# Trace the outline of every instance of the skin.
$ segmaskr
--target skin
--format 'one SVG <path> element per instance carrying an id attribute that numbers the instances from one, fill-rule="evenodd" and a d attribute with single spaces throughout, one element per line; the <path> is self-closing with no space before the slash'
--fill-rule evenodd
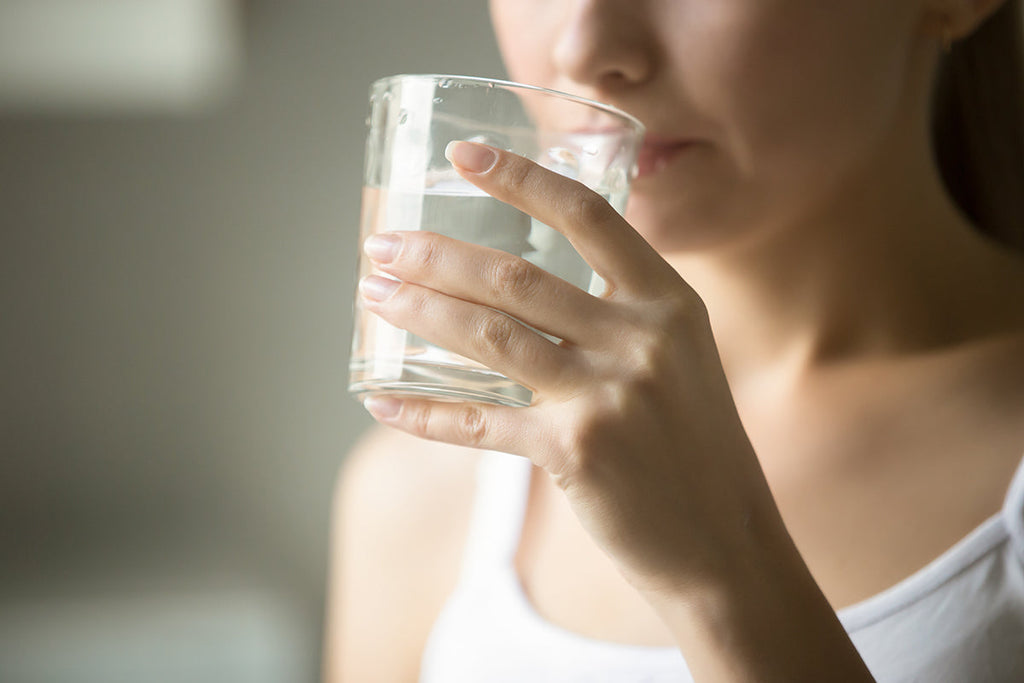
<path id="1" fill-rule="evenodd" d="M 996 510 L 1024 444 L 1024 311 L 1024 269 L 1020 257 L 992 246 L 960 215 L 941 186 L 927 145 L 928 97 L 941 27 L 965 37 L 999 5 L 998 0 L 876 0 L 824 3 L 814 0 L 725 0 L 721 2 L 493 0 L 490 8 L 511 78 L 601 99 L 635 113 L 656 137 L 693 139 L 693 146 L 635 184 L 625 220 L 583 187 L 511 155 L 463 143 L 450 149 L 450 159 L 465 179 L 561 231 L 611 286 L 601 299 L 572 288 L 514 257 L 427 233 L 397 233 L 368 250 L 379 268 L 402 283 L 386 291 L 379 277 L 360 284 L 368 308 L 391 322 L 503 372 L 535 390 L 535 403 L 524 409 L 381 399 L 365 403 L 377 421 L 411 435 L 456 446 L 431 445 L 392 433 L 372 435 L 357 452 L 341 493 L 339 613 L 340 642 L 369 644 L 350 624 L 403 617 L 411 624 L 390 667 L 356 644 L 350 656 L 328 657 L 327 679 L 412 681 L 426 631 L 457 571 L 459 543 L 471 485 L 469 447 L 522 454 L 538 467 L 517 566 L 539 610 L 553 620 L 600 637 L 629 637 L 613 623 L 626 623 L 647 642 L 679 646 L 697 681 L 871 680 L 832 610 L 880 591 L 917 569 Z M 382 615 L 372 567 L 396 565 L 404 557 L 437 550 L 423 573 L 389 577 L 393 606 Z M 609 611 L 584 617 L 570 587 L 591 566 L 592 588 L 608 596 Z M 402 471 L 430 477 L 415 457 L 396 468 L 383 454 L 404 449 L 435 459 L 443 474 L 404 489 Z M 375 521 L 367 489 L 389 500 L 415 498 L 393 519 Z M 496 310 L 567 340 L 556 346 Z"/>

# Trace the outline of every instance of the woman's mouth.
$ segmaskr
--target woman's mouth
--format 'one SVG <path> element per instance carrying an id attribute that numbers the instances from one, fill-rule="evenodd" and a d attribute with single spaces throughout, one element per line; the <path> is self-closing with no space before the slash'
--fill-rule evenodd
<path id="1" fill-rule="evenodd" d="M 645 139 L 637 156 L 637 177 L 641 178 L 656 173 L 662 169 L 681 153 L 694 144 L 692 140 L 671 140 Z"/>

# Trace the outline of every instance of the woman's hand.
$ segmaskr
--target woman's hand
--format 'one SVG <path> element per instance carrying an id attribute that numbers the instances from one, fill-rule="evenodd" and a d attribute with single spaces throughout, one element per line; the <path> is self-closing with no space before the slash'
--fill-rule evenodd
<path id="1" fill-rule="evenodd" d="M 756 528 L 757 517 L 772 505 L 758 465 L 738 417 L 715 348 L 705 309 L 699 297 L 602 197 L 578 183 L 512 154 L 475 143 L 453 143 L 449 157 L 466 180 L 562 232 L 607 284 L 606 293 L 597 298 L 513 255 L 424 232 L 391 233 L 371 240 L 365 248 L 380 270 L 400 280 L 400 284 L 372 275 L 360 284 L 367 308 L 393 324 L 494 369 L 534 390 L 534 402 L 525 408 L 387 398 L 368 399 L 365 406 L 380 421 L 425 438 L 523 455 L 550 473 L 593 538 L 609 553 L 636 587 L 658 589 L 694 583 L 725 568 Z M 517 320 L 565 341 L 556 345 Z"/>
<path id="2" fill-rule="evenodd" d="M 737 414 L 715 346 L 705 308 L 693 290 L 597 193 L 515 155 L 464 141 L 451 147 L 449 157 L 466 180 L 562 232 L 607 284 L 606 294 L 597 298 L 512 255 L 423 232 L 392 233 L 365 246 L 380 269 L 401 282 L 371 276 L 360 283 L 368 308 L 396 325 L 501 372 L 534 390 L 534 403 L 525 408 L 387 398 L 366 399 L 365 405 L 378 420 L 421 437 L 523 455 L 547 471 L 565 494 L 589 535 L 604 549 L 675 634 L 695 681 L 871 681 L 871 676 L 790 539 Z M 564 340 L 556 345 L 526 325 Z"/>

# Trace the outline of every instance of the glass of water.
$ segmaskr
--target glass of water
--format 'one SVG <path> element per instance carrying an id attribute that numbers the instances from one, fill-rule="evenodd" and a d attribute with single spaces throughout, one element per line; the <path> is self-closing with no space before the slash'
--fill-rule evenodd
<path id="1" fill-rule="evenodd" d="M 582 183 L 604 196 L 619 213 L 624 209 L 644 128 L 635 118 L 613 107 L 551 90 L 493 79 L 439 75 L 398 75 L 378 80 L 371 88 L 362 200 L 360 245 L 373 233 L 400 230 L 425 230 L 512 253 L 593 294 L 600 294 L 604 284 L 560 233 L 524 213 L 493 198 L 461 178 L 444 156 L 445 147 L 454 139 L 480 142 L 521 155 Z M 357 296 L 349 391 L 360 397 L 373 394 L 416 395 L 439 399 L 480 401 L 515 406 L 530 405 L 532 391 L 478 363 L 437 346 L 364 310 Z M 358 277 L 379 272 L 361 254 Z"/>

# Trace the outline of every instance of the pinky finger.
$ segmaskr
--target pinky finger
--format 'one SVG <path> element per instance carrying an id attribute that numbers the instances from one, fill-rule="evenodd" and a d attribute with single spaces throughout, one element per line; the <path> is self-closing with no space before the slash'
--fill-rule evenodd
<path id="1" fill-rule="evenodd" d="M 419 437 L 474 448 L 500 451 L 525 456 L 523 445 L 531 442 L 524 437 L 534 431 L 530 425 L 533 411 L 528 408 L 518 408 L 478 403 L 456 403 L 387 396 L 369 396 L 364 401 L 364 406 L 377 421 Z"/>

